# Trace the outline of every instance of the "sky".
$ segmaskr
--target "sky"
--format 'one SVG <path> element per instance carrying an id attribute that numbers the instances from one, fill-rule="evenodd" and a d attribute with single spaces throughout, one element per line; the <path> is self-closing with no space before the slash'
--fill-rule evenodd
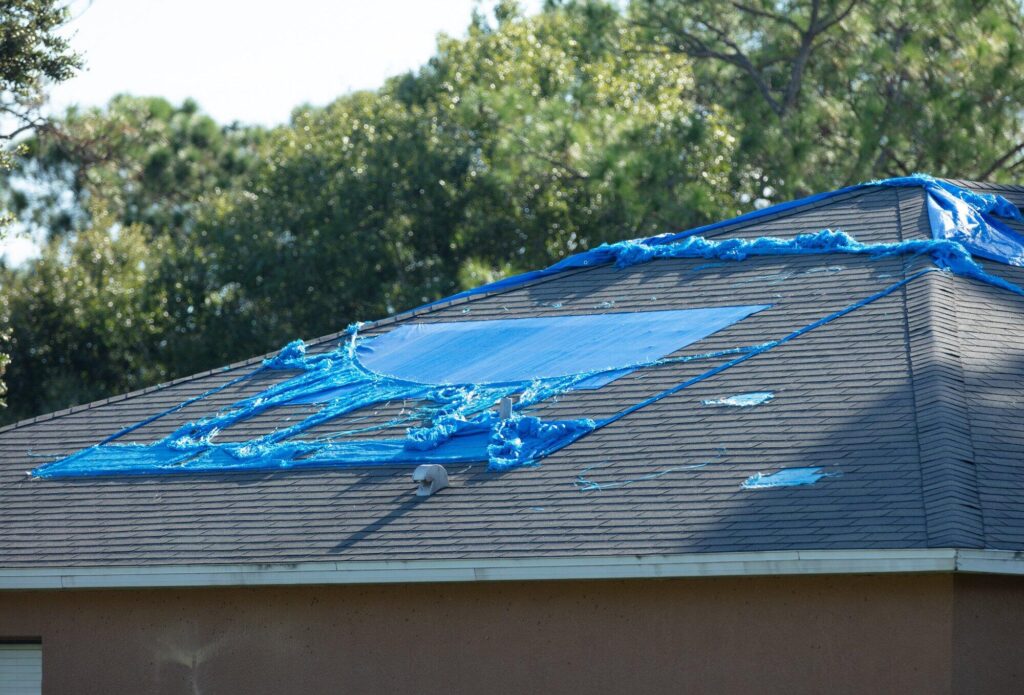
<path id="1" fill-rule="evenodd" d="M 189 96 L 218 121 L 273 125 L 287 121 L 293 108 L 305 102 L 320 106 L 349 91 L 376 88 L 386 77 L 421 66 L 433 54 L 438 33 L 463 36 L 477 0 L 290 0 L 286 3 L 256 0 L 72 0 L 73 20 L 64 28 L 73 48 L 84 56 L 85 68 L 79 75 L 51 90 L 49 109 L 59 113 L 72 104 L 97 107 L 119 93 L 162 96 L 178 103 Z M 17 264 L 37 251 L 33 241 L 15 236 L 0 242 L 0 255 Z M 527 13 L 539 10 L 543 0 L 519 0 Z M 482 7 L 489 10 L 495 3 L 485 0 Z"/>

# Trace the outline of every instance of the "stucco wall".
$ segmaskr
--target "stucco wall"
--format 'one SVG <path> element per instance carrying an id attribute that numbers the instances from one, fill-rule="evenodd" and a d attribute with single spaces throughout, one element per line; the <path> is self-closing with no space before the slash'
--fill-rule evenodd
<path id="1" fill-rule="evenodd" d="M 954 628 L 954 691 L 959 694 L 1024 693 L 1024 578 L 1018 577 L 974 575 L 958 575 L 955 581 Z"/>
<path id="2" fill-rule="evenodd" d="M 469 584 L 127 591 L 0 592 L 0 636 L 42 637 L 45 693 L 498 693 L 571 692 L 576 693 L 783 692 L 788 693 L 949 692 L 950 682 L 953 577 L 946 575 Z"/>

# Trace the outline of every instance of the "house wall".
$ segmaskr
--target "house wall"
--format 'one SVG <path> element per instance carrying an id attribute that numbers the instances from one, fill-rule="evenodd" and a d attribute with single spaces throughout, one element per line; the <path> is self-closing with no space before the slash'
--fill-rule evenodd
<path id="1" fill-rule="evenodd" d="M 1024 693 L 1024 578 L 1008 576 L 958 575 L 955 580 L 954 625 L 954 693 Z"/>
<path id="2" fill-rule="evenodd" d="M 0 638 L 41 637 L 45 693 L 571 693 L 783 692 L 787 693 L 950 692 L 954 578 L 948 575 L 697 579 L 162 590 L 108 590 L 0 592 Z M 988 612 L 1001 595 L 998 588 L 969 593 L 978 612 Z M 981 635 L 991 623 L 959 617 L 960 622 Z"/>

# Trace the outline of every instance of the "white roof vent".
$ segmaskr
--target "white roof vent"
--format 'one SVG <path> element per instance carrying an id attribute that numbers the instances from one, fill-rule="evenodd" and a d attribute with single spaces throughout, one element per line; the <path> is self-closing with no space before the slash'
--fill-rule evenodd
<path id="1" fill-rule="evenodd" d="M 498 410 L 499 418 L 503 420 L 507 420 L 512 418 L 513 413 L 514 399 L 509 397 L 500 398 L 498 405 Z"/>
<path id="2" fill-rule="evenodd" d="M 413 473 L 413 481 L 419 483 L 418 487 L 416 492 L 417 496 L 427 497 L 449 486 L 447 470 L 441 465 L 437 464 L 425 464 L 417 467 Z"/>

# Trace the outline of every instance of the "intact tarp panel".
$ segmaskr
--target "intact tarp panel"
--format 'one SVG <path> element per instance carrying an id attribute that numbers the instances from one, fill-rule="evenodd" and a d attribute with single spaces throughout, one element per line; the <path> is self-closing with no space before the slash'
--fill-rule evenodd
<path id="1" fill-rule="evenodd" d="M 531 381 L 606 370 L 616 370 L 591 377 L 580 387 L 597 388 L 629 371 L 635 365 L 649 364 L 768 307 L 764 304 L 695 309 L 440 323 L 406 324 L 361 345 L 357 352 L 358 359 L 367 368 L 377 373 L 408 381 L 438 385 L 527 383 Z"/>

